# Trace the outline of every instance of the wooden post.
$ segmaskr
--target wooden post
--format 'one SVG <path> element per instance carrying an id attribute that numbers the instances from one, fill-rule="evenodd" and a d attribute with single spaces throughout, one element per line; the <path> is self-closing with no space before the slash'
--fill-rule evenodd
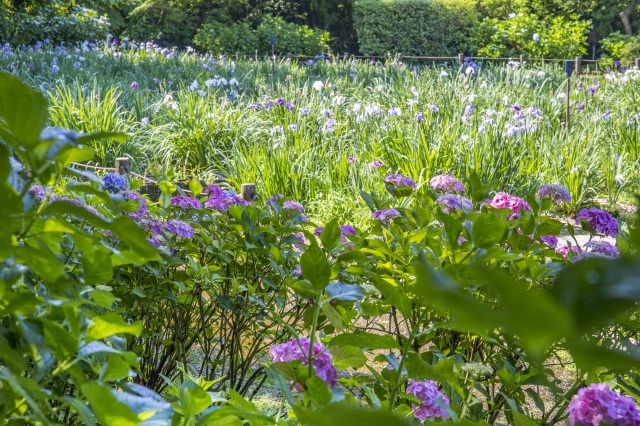
<path id="1" fill-rule="evenodd" d="M 290 63 L 292 59 L 292 53 L 289 52 L 287 55 L 287 59 Z"/>
<path id="2" fill-rule="evenodd" d="M 344 61 L 347 61 L 348 57 L 348 53 L 345 52 L 343 58 Z"/>
<path id="3" fill-rule="evenodd" d="M 351 61 L 354 61 L 355 59 L 355 54 L 351 54 L 350 57 Z"/>
<path id="4" fill-rule="evenodd" d="M 116 158 L 116 165 L 115 163 L 116 172 L 120 175 L 128 174 L 130 171 L 130 159 L 126 157 L 120 157 Z"/>
<path id="5" fill-rule="evenodd" d="M 255 184 L 251 183 L 246 183 L 241 185 L 241 196 L 245 201 L 252 202 L 256 200 L 257 196 Z"/>
<path id="6" fill-rule="evenodd" d="M 565 110 L 566 116 L 566 138 L 568 139 L 569 135 L 570 119 L 570 85 L 571 77 L 568 77 L 566 81 L 566 112 Z"/>
<path id="7" fill-rule="evenodd" d="M 403 58 L 403 57 L 402 53 L 397 53 L 397 62 L 402 62 Z"/>
<path id="8" fill-rule="evenodd" d="M 581 59 L 582 60 L 580 56 L 577 56 L 575 59 L 575 72 L 576 74 L 580 74 L 581 63 Z"/>
<path id="9" fill-rule="evenodd" d="M 236 52 L 236 61 L 237 63 L 240 59 L 240 52 Z"/>
<path id="10" fill-rule="evenodd" d="M 519 57 L 520 66 L 521 65 L 525 64 L 524 63 L 524 55 L 521 54 Z"/>
<path id="11" fill-rule="evenodd" d="M 461 66 L 463 63 L 463 55 L 464 54 L 460 53 L 458 55 L 458 61 Z"/>
<path id="12" fill-rule="evenodd" d="M 636 68 L 639 68 L 640 70 L 640 58 L 636 58 L 635 60 L 635 64 Z"/>

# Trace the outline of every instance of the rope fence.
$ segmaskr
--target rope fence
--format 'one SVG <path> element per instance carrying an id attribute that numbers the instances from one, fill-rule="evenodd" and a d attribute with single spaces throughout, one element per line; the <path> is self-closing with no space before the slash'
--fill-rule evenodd
<path id="1" fill-rule="evenodd" d="M 159 183 L 154 179 L 135 173 L 130 170 L 130 159 L 126 157 L 117 157 L 114 168 L 108 167 L 103 167 L 74 162 L 69 164 L 75 167 L 81 167 L 88 169 L 115 172 L 121 175 L 128 176 L 132 176 L 143 180 L 147 186 L 152 188 L 146 188 L 157 191 L 159 190 Z M 257 198 L 256 188 L 254 183 L 243 183 L 241 186 L 241 197 L 246 201 L 254 202 Z M 193 192 L 188 189 L 180 187 L 183 192 L 190 194 Z M 153 196 L 153 192 L 148 192 L 149 195 Z"/>

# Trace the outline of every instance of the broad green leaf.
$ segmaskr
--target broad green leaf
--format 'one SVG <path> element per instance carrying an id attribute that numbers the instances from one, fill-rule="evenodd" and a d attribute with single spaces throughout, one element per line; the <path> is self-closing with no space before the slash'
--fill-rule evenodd
<path id="1" fill-rule="evenodd" d="M 189 183 L 189 188 L 193 196 L 196 197 L 200 195 L 202 193 L 203 189 L 202 185 L 200 183 L 197 179 L 192 179 Z"/>
<path id="2" fill-rule="evenodd" d="M 350 426 L 408 426 L 413 424 L 410 419 L 391 412 L 379 410 L 368 410 L 342 404 L 337 403 L 327 405 L 318 410 L 310 411 L 304 410 L 299 410 L 297 414 L 302 423 L 309 426 L 333 426 L 347 424 Z"/>
<path id="3" fill-rule="evenodd" d="M 333 219 L 327 223 L 321 233 L 320 238 L 322 242 L 323 248 L 328 251 L 332 250 L 339 245 L 342 234 L 339 228 L 338 223 L 336 219 Z"/>
<path id="4" fill-rule="evenodd" d="M 341 317 L 334 307 L 327 303 L 321 305 L 322 312 L 326 315 L 330 322 L 333 327 L 339 332 L 344 329 L 344 325 Z"/>
<path id="5" fill-rule="evenodd" d="M 123 333 L 131 334 L 137 336 L 142 332 L 142 321 L 137 321 L 130 324 L 125 323 L 121 316 L 116 313 L 108 313 L 103 315 L 95 317 L 91 320 L 87 328 L 87 341 L 98 340 L 110 336 L 114 334 Z"/>
<path id="6" fill-rule="evenodd" d="M 357 331 L 353 333 L 347 333 L 338 335 L 332 338 L 329 345 L 333 346 L 336 345 L 341 346 L 348 345 L 370 350 L 379 349 L 400 349 L 400 347 L 395 339 L 388 335 L 375 334 Z"/>
<path id="7" fill-rule="evenodd" d="M 104 425 L 133 426 L 137 426 L 141 423 L 138 418 L 132 410 L 125 404 L 121 402 L 112 394 L 112 390 L 107 386 L 96 383 L 85 383 L 81 388 L 82 392 L 88 399 L 99 422 Z"/>
<path id="8" fill-rule="evenodd" d="M 104 290 L 92 290 L 87 293 L 89 297 L 93 300 L 100 306 L 106 309 L 111 309 L 116 298 L 112 292 Z"/>
<path id="9" fill-rule="evenodd" d="M 90 134 L 77 136 L 76 142 L 80 144 L 86 144 L 89 142 L 108 139 L 118 143 L 124 143 L 128 139 L 128 135 L 124 133 L 114 132 L 98 132 Z"/>
<path id="10" fill-rule="evenodd" d="M 172 193 L 176 191 L 176 186 L 171 183 L 167 181 L 160 181 L 158 185 L 162 193 L 163 194 L 168 197 L 171 196 Z"/>
<path id="11" fill-rule="evenodd" d="M 108 361 L 103 366 L 100 372 L 100 381 L 106 382 L 120 380 L 124 379 L 128 377 L 131 370 L 131 366 L 128 360 L 120 355 L 115 354 L 108 357 Z"/>
<path id="12" fill-rule="evenodd" d="M 349 368 L 359 369 L 365 365 L 367 361 L 366 356 L 362 353 L 362 349 L 355 346 L 343 345 L 332 345 L 330 349 L 333 359 L 332 361 L 335 367 L 339 370 L 345 370 Z"/>
<path id="13" fill-rule="evenodd" d="M 503 217 L 488 213 L 479 215 L 473 222 L 472 235 L 472 242 L 476 248 L 488 248 L 498 243 L 504 234 L 506 227 L 506 219 Z"/>
<path id="14" fill-rule="evenodd" d="M 179 393 L 180 403 L 183 415 L 188 420 L 194 419 L 199 414 L 205 410 L 212 404 L 212 400 L 209 394 L 202 389 L 202 388 L 192 381 L 186 381 L 181 385 Z"/>
<path id="15" fill-rule="evenodd" d="M 300 258 L 300 264 L 302 272 L 302 277 L 310 282 L 316 290 L 322 290 L 328 285 L 331 275 L 331 268 L 324 254 L 315 241 L 313 241 Z"/>
<path id="16" fill-rule="evenodd" d="M 48 118 L 48 103 L 44 96 L 30 88 L 15 77 L 5 73 L 0 73 L 0 135 L 5 141 L 16 149 L 21 154 L 39 142 L 39 135 Z"/>
<path id="17" fill-rule="evenodd" d="M 327 294 L 330 299 L 334 299 L 342 301 L 351 301 L 362 300 L 364 297 L 364 290 L 360 285 L 356 284 L 347 284 L 339 282 L 333 282 L 326 287 Z"/>
<path id="18" fill-rule="evenodd" d="M 323 405 L 328 403 L 332 400 L 332 395 L 330 390 L 328 386 L 319 376 L 313 376 L 307 380 L 306 384 L 307 392 L 312 401 L 319 405 Z"/>

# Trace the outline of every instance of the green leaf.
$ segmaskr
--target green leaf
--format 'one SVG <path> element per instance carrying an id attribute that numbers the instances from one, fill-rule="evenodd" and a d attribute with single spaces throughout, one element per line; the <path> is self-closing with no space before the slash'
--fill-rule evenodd
<path id="1" fill-rule="evenodd" d="M 206 393 L 202 388 L 192 381 L 187 381 L 182 384 L 180 388 L 179 397 L 182 410 L 184 417 L 189 421 L 193 419 L 205 410 L 212 404 L 212 400 L 209 394 Z"/>
<path id="2" fill-rule="evenodd" d="M 16 246 L 0 250 L 0 260 L 6 259 L 12 256 L 14 257 L 14 262 L 24 264 L 28 266 L 39 276 L 45 280 L 50 281 L 55 281 L 61 277 L 64 269 L 63 265 L 54 253 L 44 247 L 38 249 L 28 246 Z"/>
<path id="3" fill-rule="evenodd" d="M 321 304 L 321 307 L 323 312 L 327 317 L 335 329 L 340 332 L 344 329 L 344 325 L 341 317 L 334 307 L 327 303 Z"/>
<path id="4" fill-rule="evenodd" d="M 92 290 L 87 293 L 89 297 L 93 300 L 100 306 L 106 309 L 111 309 L 116 298 L 110 291 L 102 290 Z"/>
<path id="5" fill-rule="evenodd" d="M 310 426 L 332 426 L 348 424 L 350 426 L 408 426 L 413 424 L 411 420 L 398 414 L 380 410 L 368 410 L 337 403 L 327 405 L 320 409 L 312 411 L 306 410 L 298 410 L 297 415 L 302 424 Z"/>
<path id="6" fill-rule="evenodd" d="M 328 285 L 331 275 L 331 268 L 324 254 L 315 241 L 312 241 L 311 245 L 306 250 L 300 257 L 300 262 L 303 278 L 311 282 L 311 283 L 316 290 L 322 290 Z"/>
<path id="7" fill-rule="evenodd" d="M 116 313 L 108 313 L 92 319 L 87 328 L 87 342 L 93 340 L 97 340 L 119 333 L 125 333 L 137 336 L 142 332 L 142 327 L 143 325 L 141 321 L 137 321 L 130 324 L 125 323 L 121 316 Z"/>
<path id="8" fill-rule="evenodd" d="M 308 379 L 306 383 L 307 393 L 313 402 L 317 404 L 322 405 L 329 403 L 332 399 L 332 395 L 330 390 L 328 386 L 319 376 L 313 376 Z"/>
<path id="9" fill-rule="evenodd" d="M 21 156 L 24 151 L 38 143 L 40 132 L 44 127 L 48 118 L 48 103 L 46 98 L 23 83 L 15 77 L 5 73 L 0 73 L 0 137 L 15 148 Z"/>
<path id="10" fill-rule="evenodd" d="M 449 214 L 439 210 L 435 215 L 438 220 L 443 223 L 447 239 L 449 243 L 452 247 L 458 247 L 458 238 L 463 229 L 461 222 L 454 218 Z"/>
<path id="11" fill-rule="evenodd" d="M 128 360 L 120 355 L 111 355 L 108 359 L 107 363 L 103 366 L 100 372 L 100 380 L 104 382 L 120 380 L 124 379 L 128 377 L 131 370 L 131 366 Z"/>
<path id="12" fill-rule="evenodd" d="M 395 339 L 388 335 L 382 335 L 356 331 L 353 333 L 347 333 L 338 335 L 332 338 L 329 344 L 331 346 L 337 345 L 342 346 L 349 345 L 364 349 L 374 350 L 377 349 L 400 349 L 400 347 Z"/>
<path id="13" fill-rule="evenodd" d="M 340 244 L 342 234 L 336 219 L 332 219 L 331 221 L 327 223 L 321 233 L 320 238 L 322 242 L 324 249 L 328 251 L 332 250 Z"/>
<path id="14" fill-rule="evenodd" d="M 472 237 L 472 242 L 476 248 L 488 248 L 498 243 L 504 234 L 506 227 L 506 218 L 492 214 L 481 214 L 473 220 Z"/>
<path id="15" fill-rule="evenodd" d="M 128 135 L 124 133 L 116 132 L 98 132 L 90 134 L 80 136 L 75 140 L 80 144 L 86 144 L 90 142 L 107 139 L 111 140 L 117 143 L 124 143 L 128 139 Z"/>
<path id="16" fill-rule="evenodd" d="M 88 399 L 99 422 L 104 425 L 133 426 L 137 426 L 141 423 L 134 412 L 125 404 L 117 400 L 108 386 L 102 385 L 95 383 L 87 383 L 81 386 L 82 392 Z"/>
<path id="17" fill-rule="evenodd" d="M 176 191 L 176 186 L 171 183 L 167 181 L 160 181 L 158 185 L 162 193 L 163 194 L 168 197 L 171 196 L 172 193 Z"/>
<path id="18" fill-rule="evenodd" d="M 334 366 L 339 370 L 345 370 L 349 368 L 359 369 L 365 365 L 367 361 L 366 356 L 362 353 L 362 349 L 355 346 L 343 345 L 331 345 L 330 350 L 332 355 Z"/>
<path id="19" fill-rule="evenodd" d="M 202 185 L 200 183 L 197 179 L 194 179 L 189 182 L 189 188 L 193 196 L 195 197 L 199 196 L 202 193 L 203 189 Z"/>

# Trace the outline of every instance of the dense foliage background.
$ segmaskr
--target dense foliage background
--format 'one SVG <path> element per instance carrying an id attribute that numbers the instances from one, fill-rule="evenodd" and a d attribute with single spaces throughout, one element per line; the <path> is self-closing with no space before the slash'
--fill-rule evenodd
<path id="1" fill-rule="evenodd" d="M 637 0 L 538 1 L 534 0 L 302 0 L 169 0 L 0 0 L 0 42 L 16 45 L 31 44 L 48 38 L 52 43 L 103 39 L 108 32 L 118 39 L 152 40 L 163 46 L 192 46 L 219 54 L 270 52 L 269 35 L 277 35 L 276 52 L 314 55 L 327 51 L 383 55 L 399 52 L 408 55 L 446 56 L 459 54 L 488 56 L 573 57 L 577 55 L 600 56 L 630 62 L 640 54 L 638 7 Z"/>

